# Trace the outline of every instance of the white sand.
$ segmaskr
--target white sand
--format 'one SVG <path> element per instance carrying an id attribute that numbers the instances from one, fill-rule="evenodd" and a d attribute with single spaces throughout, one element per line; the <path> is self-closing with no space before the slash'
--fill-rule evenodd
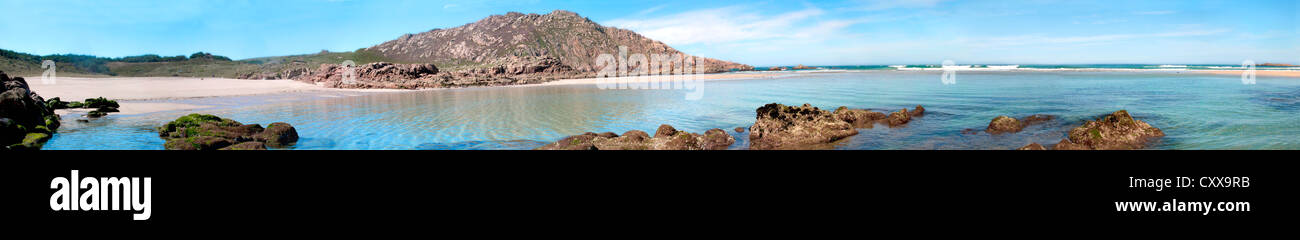
<path id="1" fill-rule="evenodd" d="M 83 78 L 59 77 L 51 84 L 46 84 L 37 77 L 27 77 L 27 81 L 32 89 L 46 99 L 57 97 L 64 101 L 81 101 L 88 98 L 103 97 L 119 101 L 121 114 L 135 114 L 203 108 L 208 106 L 160 102 L 137 102 L 131 100 L 158 100 L 270 94 L 316 91 L 340 91 L 373 92 L 398 91 L 400 90 L 370 90 L 336 89 L 290 80 L 251 80 L 207 78 L 154 77 L 146 78 Z M 86 112 L 90 109 L 71 109 L 69 110 L 59 110 L 59 114 Z"/>
<path id="2" fill-rule="evenodd" d="M 79 101 L 89 98 L 103 97 L 116 100 L 153 100 L 264 94 L 321 90 L 328 89 L 323 87 L 301 82 L 289 80 L 249 80 L 206 78 L 176 78 L 170 77 L 148 78 L 75 78 L 63 77 L 57 78 L 53 84 L 44 84 L 38 77 L 27 78 L 32 90 L 46 98 L 59 97 L 65 101 Z"/>

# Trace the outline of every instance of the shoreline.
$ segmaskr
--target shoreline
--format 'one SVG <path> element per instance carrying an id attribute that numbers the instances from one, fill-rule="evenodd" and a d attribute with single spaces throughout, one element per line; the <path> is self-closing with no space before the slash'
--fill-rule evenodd
<path id="1" fill-rule="evenodd" d="M 167 102 L 163 101 L 185 99 L 271 95 L 293 93 L 392 93 L 446 90 L 459 88 L 401 89 L 363 89 L 331 88 L 294 80 L 253 80 L 213 78 L 161 77 L 114 77 L 98 78 L 76 77 L 60 77 L 55 84 L 42 84 L 38 77 L 27 77 L 31 89 L 47 99 L 57 97 L 65 101 L 79 101 L 83 99 L 101 97 L 116 100 L 122 105 L 118 114 L 128 115 L 207 108 L 213 106 Z M 804 74 L 892 71 L 900 70 L 836 70 L 814 71 L 764 71 L 702 74 L 692 76 L 699 81 L 711 81 L 772 79 Z M 1014 69 L 1010 70 L 974 70 L 981 72 L 1044 72 L 1059 71 L 1074 72 L 1078 71 L 1099 72 L 1137 72 L 1224 75 L 1240 75 L 1245 71 L 1239 70 L 1137 70 L 1091 69 L 1050 70 L 1030 69 Z M 470 87 L 465 88 L 566 86 L 564 85 L 594 85 L 606 81 L 624 81 L 628 83 L 646 83 L 663 78 L 633 77 L 593 78 L 565 79 L 536 84 L 500 86 Z M 1256 77 L 1277 77 L 1300 78 L 1300 71 L 1266 70 L 1256 70 Z M 62 109 L 58 114 L 89 112 L 78 109 Z M 901 70 L 905 72 L 928 71 L 922 70 Z"/>

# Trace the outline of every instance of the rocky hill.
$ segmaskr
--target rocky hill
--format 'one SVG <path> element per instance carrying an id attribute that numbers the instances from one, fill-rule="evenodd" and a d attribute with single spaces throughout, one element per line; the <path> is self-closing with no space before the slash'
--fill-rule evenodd
<path id="1" fill-rule="evenodd" d="M 628 54 L 676 54 L 680 52 L 665 44 L 645 37 L 632 31 L 600 25 L 573 12 L 559 10 L 543 15 L 512 12 L 504 15 L 495 15 L 470 24 L 448 29 L 439 29 L 417 34 L 407 34 L 397 39 L 364 49 L 401 62 L 433 63 L 444 69 L 472 68 L 502 64 L 502 60 L 512 57 L 525 58 L 554 58 L 580 72 L 595 73 L 594 60 L 601 54 L 618 54 L 618 46 L 625 46 L 629 48 Z M 700 69 L 710 73 L 736 70 L 751 70 L 751 66 L 713 59 L 698 57 Z"/>

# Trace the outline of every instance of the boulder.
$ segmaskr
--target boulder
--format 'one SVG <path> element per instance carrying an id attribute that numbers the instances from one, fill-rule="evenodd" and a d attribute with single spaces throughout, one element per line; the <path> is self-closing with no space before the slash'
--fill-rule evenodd
<path id="1" fill-rule="evenodd" d="M 1144 148 L 1153 139 L 1166 136 L 1161 130 L 1152 126 L 1145 122 L 1135 119 L 1125 110 L 1121 110 L 1092 121 L 1087 121 L 1081 126 L 1071 129 L 1068 134 L 1068 138 L 1058 143 L 1055 149 L 1060 150 L 1130 150 Z"/>
<path id="2" fill-rule="evenodd" d="M 735 143 L 735 139 L 725 131 L 721 129 L 711 129 L 702 134 L 691 133 L 677 130 L 669 125 L 661 125 L 654 138 L 642 131 L 634 130 L 628 131 L 621 136 L 611 133 L 587 133 L 566 137 L 554 143 L 543 146 L 537 150 L 724 150 Z"/>
<path id="3" fill-rule="evenodd" d="M 265 143 L 266 146 L 278 148 L 287 147 L 294 144 L 298 141 L 299 136 L 295 128 L 291 124 L 280 122 L 269 124 L 265 130 L 255 134 L 257 140 Z"/>
<path id="4" fill-rule="evenodd" d="M 852 124 L 856 128 L 873 128 L 875 123 L 889 117 L 883 113 L 875 112 L 859 109 L 850 109 L 845 107 L 838 108 L 832 113 L 836 119 Z"/>
<path id="5" fill-rule="evenodd" d="M 1015 119 L 1007 116 L 999 116 L 994 118 L 989 124 L 985 131 L 986 132 L 992 134 L 1017 133 L 1021 131 L 1025 128 L 1032 125 L 1043 123 L 1056 119 L 1056 116 L 1050 115 L 1036 114 L 1019 119 Z"/>
<path id="6" fill-rule="evenodd" d="M 998 116 L 991 121 L 985 131 L 991 134 L 1012 133 L 1020 132 L 1025 127 L 1023 123 L 1016 119 L 1006 116 Z"/>
<path id="7" fill-rule="evenodd" d="M 733 130 L 738 133 L 743 133 L 745 130 L 745 128 L 743 127 L 738 127 Z"/>
<path id="8" fill-rule="evenodd" d="M 237 144 L 231 146 L 219 149 L 220 150 L 265 150 L 267 149 L 265 144 L 261 142 L 245 142 Z"/>
<path id="9" fill-rule="evenodd" d="M 889 114 L 885 120 L 887 124 L 891 127 L 898 127 L 906 124 L 910 122 L 913 115 L 909 113 L 907 109 L 902 109 L 902 110 L 895 112 Z"/>
<path id="10" fill-rule="evenodd" d="M 1018 150 L 1047 150 L 1045 147 L 1037 143 L 1032 143 L 1030 144 L 1025 146 L 1017 149 Z"/>
<path id="11" fill-rule="evenodd" d="M 39 150 L 47 140 L 51 138 L 60 126 L 59 118 L 47 102 L 38 94 L 30 90 L 24 78 L 10 78 L 4 73 L 0 71 L 0 150 L 8 149 L 17 150 Z"/>
<path id="12" fill-rule="evenodd" d="M 835 117 L 833 113 L 813 107 L 807 104 L 798 107 L 772 103 L 756 109 L 757 118 L 755 123 L 750 129 L 750 149 L 761 150 L 788 149 L 825 149 L 830 148 L 829 144 L 834 142 L 857 134 L 858 132 L 853 124 Z"/>
<path id="13" fill-rule="evenodd" d="M 166 140 L 165 148 L 169 150 L 219 150 L 229 147 L 240 150 L 249 150 L 264 149 L 268 146 L 279 148 L 294 145 L 298 140 L 296 129 L 287 123 L 278 122 L 272 124 L 265 128 L 258 124 L 243 124 L 236 121 L 211 115 L 197 114 L 190 114 L 157 128 L 160 137 Z"/>

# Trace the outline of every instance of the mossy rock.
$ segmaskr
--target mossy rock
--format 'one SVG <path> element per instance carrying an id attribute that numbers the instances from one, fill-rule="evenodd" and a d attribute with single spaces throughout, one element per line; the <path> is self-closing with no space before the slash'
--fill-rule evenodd
<path id="1" fill-rule="evenodd" d="M 50 139 L 51 135 L 44 133 L 28 133 L 25 137 L 20 145 L 25 149 L 32 149 L 34 150 L 42 148 L 44 143 Z"/>
<path id="2" fill-rule="evenodd" d="M 54 97 L 46 100 L 46 106 L 51 110 L 60 109 L 64 109 L 69 108 L 70 103 L 61 101 L 62 100 L 58 97 Z"/>
<path id="3" fill-rule="evenodd" d="M 103 97 L 98 98 L 86 99 L 82 107 L 87 108 L 99 108 L 106 107 L 119 108 L 120 106 L 116 101 L 107 99 Z"/>
<path id="4" fill-rule="evenodd" d="M 218 150 L 267 150 L 266 145 L 261 142 L 245 142 L 226 147 Z"/>
<path id="5" fill-rule="evenodd" d="M 98 111 L 89 111 L 86 116 L 90 118 L 97 118 L 107 116 L 107 113 L 102 112 Z"/>

